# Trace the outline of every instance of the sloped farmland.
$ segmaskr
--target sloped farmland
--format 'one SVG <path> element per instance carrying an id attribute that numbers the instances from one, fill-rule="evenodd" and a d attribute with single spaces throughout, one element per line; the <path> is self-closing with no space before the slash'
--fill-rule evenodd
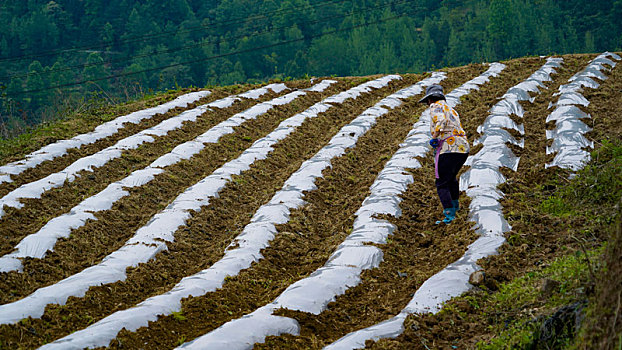
<path id="1" fill-rule="evenodd" d="M 134 112 L 20 158 L 14 157 L 0 171 L 0 347 L 13 348 L 73 349 L 106 347 L 132 349 L 362 348 L 372 340 L 389 339 L 374 345 L 410 348 L 428 346 L 412 340 L 412 317 L 434 316 L 448 300 L 472 289 L 468 276 L 484 267 L 488 284 L 502 283 L 532 266 L 534 259 L 545 261 L 559 255 L 556 245 L 578 245 L 558 231 L 513 222 L 522 205 L 516 198 L 524 189 L 557 177 L 567 178 L 590 162 L 589 153 L 605 136 L 619 137 L 619 122 L 622 78 L 617 54 L 522 58 L 499 63 L 471 65 L 418 75 L 391 75 L 360 78 L 330 78 L 269 84 L 230 91 L 193 92 L 147 110 Z M 449 102 L 457 108 L 474 149 L 460 179 L 465 192 L 457 220 L 449 226 L 435 226 L 441 211 L 436 194 L 425 107 L 417 102 L 428 85 L 443 84 Z M 453 331 L 454 338 L 431 327 L 425 337 L 437 337 L 443 345 L 468 344 L 471 338 Z M 513 248 L 516 234 L 525 240 L 522 253 Z M 452 335 L 451 327 L 432 319 L 426 322 L 441 325 Z M 597 235 L 594 246 L 608 238 Z M 473 330 L 484 337 L 486 329 Z"/>

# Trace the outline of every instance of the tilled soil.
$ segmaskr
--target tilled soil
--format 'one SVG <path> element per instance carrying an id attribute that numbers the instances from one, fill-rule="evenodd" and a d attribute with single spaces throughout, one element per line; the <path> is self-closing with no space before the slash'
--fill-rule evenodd
<path id="1" fill-rule="evenodd" d="M 26 155 L 61 139 L 69 139 L 77 135 L 92 131 L 99 125 L 123 115 L 157 106 L 171 101 L 180 96 L 188 93 L 201 90 L 202 89 L 194 88 L 187 88 L 177 91 L 171 91 L 151 97 L 116 105 L 96 106 L 91 110 L 84 111 L 79 109 L 71 112 L 66 115 L 64 120 L 59 121 L 55 129 L 49 133 L 36 129 L 30 132 L 28 143 L 21 145 L 19 139 L 13 140 L 2 146 L 2 163 L 8 163 L 22 159 Z M 227 92 L 239 90 L 251 85 L 234 85 L 209 90 L 213 93 L 217 91 Z"/>
<path id="2" fill-rule="evenodd" d="M 319 189 L 304 194 L 307 205 L 292 212 L 289 223 L 279 226 L 276 238 L 261 252 L 264 258 L 236 276 L 227 278 L 222 288 L 207 295 L 183 300 L 181 313 L 165 316 L 134 332 L 122 331 L 110 347 L 129 349 L 169 349 L 195 338 L 274 300 L 286 287 L 322 266 L 351 230 L 355 213 L 368 193 L 368 188 L 402 141 L 424 108 L 414 97 L 385 116 L 342 157 L 337 158 L 316 183 Z M 0 326 L 0 348 L 33 348 L 85 327 L 114 312 L 131 307 L 151 296 L 165 293 L 184 277 L 198 272 L 220 259 L 233 238 L 241 232 L 259 206 L 267 202 L 304 160 L 314 155 L 340 128 L 383 97 L 423 78 L 409 74 L 405 79 L 335 107 L 306 122 L 277 146 L 267 159 L 255 163 L 251 169 L 234 178 L 207 207 L 198 212 L 175 235 L 175 241 L 153 261 L 128 269 L 126 281 L 91 288 L 83 298 L 70 298 L 65 306 L 48 306 L 42 319 L 27 319 L 15 325 Z M 416 180 L 403 195 L 401 218 L 386 217 L 399 228 L 384 246 L 384 261 L 379 268 L 363 272 L 361 284 L 345 292 L 319 316 L 283 310 L 278 313 L 297 319 L 301 326 L 301 336 L 268 337 L 266 344 L 256 344 L 255 348 L 290 349 L 320 348 L 350 332 L 394 317 L 408 302 L 421 283 L 448 264 L 458 259 L 476 236 L 467 217 L 469 199 L 464 197 L 457 220 L 449 226 L 435 226 L 433 222 L 442 216 L 433 181 L 433 161 L 430 155 L 420 161 L 424 167 L 410 171 Z M 141 226 L 182 191 L 240 153 L 256 140 L 274 129 L 279 122 L 323 98 L 361 83 L 361 79 L 348 77 L 321 94 L 310 94 L 243 125 L 192 159 L 170 167 L 149 184 L 131 191 L 131 195 L 119 201 L 111 210 L 98 214 L 98 219 L 73 232 L 71 238 L 59 241 L 53 253 L 41 260 L 26 259 L 24 274 L 0 274 L 0 302 L 14 301 L 42 287 L 99 262 L 106 255 L 118 248 Z M 585 219 L 552 217 L 537 210 L 543 194 L 555 192 L 550 179 L 566 179 L 569 172 L 543 168 L 554 156 L 545 154 L 545 129 L 554 125 L 543 123 L 558 87 L 596 55 L 567 55 L 558 73 L 532 104 L 524 102 L 525 118 L 516 122 L 525 124 L 525 149 L 511 148 L 521 159 L 518 171 L 504 170 L 508 182 L 500 188 L 506 195 L 502 202 L 505 216 L 513 227 L 498 255 L 479 261 L 487 276 L 483 288 L 493 294 L 500 284 L 541 266 L 555 257 L 579 248 L 571 236 L 581 232 Z M 487 314 L 465 302 L 449 302 L 457 312 L 408 317 L 404 335 L 368 345 L 380 349 L 472 348 L 477 341 L 492 338 L 491 326 L 501 324 L 514 315 Z M 488 111 L 509 88 L 524 80 L 546 62 L 540 57 L 510 60 L 501 75 L 465 97 L 457 108 L 471 142 L 479 136 L 475 129 L 486 119 Z M 593 103 L 585 110 L 594 117 L 586 122 L 595 129 L 587 136 L 597 140 L 620 137 L 621 124 L 613 116 L 622 114 L 621 105 L 610 101 L 622 100 L 622 69 L 618 66 L 600 88 L 583 93 Z M 180 143 L 200 134 L 193 128 L 165 143 L 145 146 L 122 160 L 126 175 Z M 73 203 L 104 188 L 112 179 L 96 172 L 92 180 L 63 187 L 72 191 Z M 447 92 L 484 71 L 485 66 L 473 65 L 448 70 L 448 78 L 441 83 Z M 590 249 L 605 240 L 608 232 L 594 230 L 585 237 Z M 200 132 L 227 116 L 219 115 L 212 123 L 202 124 Z M 476 299 L 483 292 L 476 288 L 467 295 Z M 32 212 L 43 217 L 48 209 L 42 208 Z M 11 223 L 26 228 L 29 224 L 18 220 Z M 40 227 L 48 219 L 38 218 Z M 9 222 L 0 221 L 3 231 Z M 32 202 L 25 211 L 38 206 Z"/>
<path id="3" fill-rule="evenodd" d="M 128 150 L 123 152 L 121 157 L 112 160 L 91 172 L 87 171 L 80 172 L 80 176 L 73 181 L 62 186 L 45 192 L 40 199 L 23 199 L 24 207 L 20 209 L 10 208 L 6 210 L 6 214 L 0 219 L 0 235 L 7 238 L 0 243 L 0 254 L 4 255 L 10 252 L 17 243 L 27 235 L 36 232 L 51 219 L 65 213 L 84 199 L 96 194 L 102 190 L 110 183 L 124 178 L 133 171 L 144 168 L 160 156 L 167 153 L 179 144 L 193 139 L 210 128 L 234 114 L 242 111 L 257 103 L 271 99 L 278 95 L 271 92 L 265 95 L 259 100 L 247 100 L 239 101 L 230 108 L 206 112 L 194 122 L 186 122 L 183 127 L 172 131 L 164 136 L 155 138 L 155 142 L 144 144 L 134 150 Z M 168 113 L 167 118 L 177 115 Z M 1 302 L 6 301 L 0 297 Z"/>
<path id="4" fill-rule="evenodd" d="M 18 175 L 12 176 L 13 182 L 0 184 L 0 197 L 24 184 L 35 181 L 53 173 L 60 171 L 78 159 L 92 154 L 105 148 L 113 145 L 120 140 L 156 125 L 165 120 L 182 112 L 227 96 L 231 94 L 229 91 L 213 91 L 210 95 L 203 98 L 185 108 L 177 107 L 164 114 L 157 114 L 152 117 L 137 124 L 128 123 L 115 134 L 91 144 L 84 145 L 78 149 L 70 149 L 64 156 L 46 161 L 33 168 L 27 170 Z M 161 99 L 155 99 L 148 104 L 139 104 L 122 115 L 126 115 L 134 111 L 153 107 L 167 102 L 172 99 L 163 100 Z M 58 140 L 51 139 L 44 144 L 52 143 Z M 4 163 L 9 163 L 13 157 L 4 160 Z M 21 157 L 13 160 L 22 159 L 23 155 L 19 155 Z M 238 87 L 238 90 L 242 91 L 242 87 Z M 243 89 L 252 89 L 248 86 Z"/>
<path id="5" fill-rule="evenodd" d="M 183 304 L 183 322 L 174 316 L 163 317 L 156 323 L 151 323 L 149 329 L 142 329 L 135 333 L 126 333 L 118 338 L 119 344 L 141 344 L 145 342 L 153 346 L 165 348 L 172 346 L 182 336 L 188 340 L 217 327 L 228 320 L 241 316 L 271 301 L 290 284 L 306 276 L 325 263 L 328 257 L 349 231 L 353 222 L 353 213 L 357 210 L 368 193 L 368 189 L 385 163 L 395 151 L 411 127 L 412 116 L 420 113 L 423 108 L 414 97 L 400 108 L 379 119 L 378 124 L 362 137 L 354 148 L 332 162 L 332 167 L 324 172 L 324 178 L 316 180 L 317 190 L 305 194 L 305 200 L 308 204 L 298 210 L 293 210 L 289 223 L 278 227 L 279 233 L 269 248 L 262 251 L 263 259 L 234 278 L 230 278 L 222 289 L 201 298 L 191 298 Z M 473 66 L 452 72 L 444 83 L 451 88 L 475 72 L 479 73 L 484 69 L 480 66 Z M 191 332 L 185 330 L 189 327 L 193 328 Z"/>
<path id="6" fill-rule="evenodd" d="M 146 185 L 130 190 L 131 195 L 116 202 L 111 210 L 97 213 L 98 221 L 90 221 L 82 227 L 73 231 L 69 238 L 60 240 L 44 259 L 25 259 L 24 264 L 24 273 L 12 272 L 7 274 L 6 284 L 1 287 L 6 292 L 1 297 L 4 302 L 15 300 L 29 294 L 38 288 L 67 277 L 87 267 L 97 263 L 105 256 L 119 248 L 132 234 L 181 192 L 219 167 L 227 161 L 236 157 L 256 140 L 269 132 L 288 114 L 301 111 L 323 98 L 325 94 L 342 90 L 348 83 L 344 81 L 323 93 L 310 93 L 285 106 L 279 106 L 265 116 L 247 122 L 235 130 L 244 134 L 228 135 L 216 144 L 210 144 L 198 155 L 187 161 L 183 161 L 167 168 L 165 172 Z M 209 129 L 215 123 L 229 118 L 241 108 L 218 110 L 206 119 L 213 119 L 209 124 L 197 123 L 190 125 L 179 136 L 188 135 L 185 140 L 190 140 Z M 152 144 L 146 151 L 158 156 L 168 152 L 176 144 L 158 147 Z M 94 183 L 98 178 L 107 185 L 108 173 L 92 175 Z M 124 176 L 141 167 L 136 166 L 129 170 L 119 169 L 124 172 Z M 80 182 L 70 187 L 74 189 L 80 188 Z M 141 153 L 131 151 L 132 155 Z"/>
<path id="7" fill-rule="evenodd" d="M 451 226 L 438 226 L 433 223 L 442 217 L 434 182 L 432 153 L 422 160 L 422 168 L 411 171 L 415 181 L 402 196 L 404 200 L 400 206 L 403 212 L 402 217 L 388 219 L 398 227 L 389 243 L 381 247 L 384 254 L 384 261 L 379 268 L 366 271 L 362 274 L 362 283 L 350 289 L 328 306 L 328 310 L 317 316 L 303 313 L 284 310 L 278 314 L 294 317 L 299 321 L 302 329 L 300 337 L 272 337 L 265 344 L 264 348 L 320 348 L 348 333 L 377 323 L 395 316 L 407 304 L 418 287 L 428 278 L 450 263 L 458 259 L 477 237 L 470 228 L 472 224 L 467 222 L 465 209 Z M 544 63 L 542 59 L 530 59 L 511 62 L 501 75 L 463 98 L 463 102 L 457 108 L 472 143 L 475 128 L 485 119 L 482 109 L 486 110 L 517 81 L 523 80 Z M 468 198 L 461 202 L 461 208 L 468 208 Z"/>
<path id="8" fill-rule="evenodd" d="M 563 65 L 553 77 L 554 81 L 546 84 L 549 88 L 536 97 L 533 105 L 522 103 L 526 113 L 523 120 L 525 127 L 525 149 L 517 153 L 521 158 L 517 173 L 507 172 L 507 183 L 500 187 L 506 196 L 502 201 L 505 216 L 513 229 L 506 234 L 507 241 L 499 250 L 499 254 L 479 261 L 486 275 L 485 287 L 492 294 L 500 284 L 539 268 L 557 257 L 581 248 L 573 237 L 587 225 L 583 218 L 561 218 L 548 215 L 538 210 L 542 196 L 539 189 L 552 193 L 556 190 L 547 184 L 554 178 L 566 180 L 569 172 L 555 168 L 544 169 L 544 163 L 552 161 L 553 155 L 545 155 L 545 147 L 551 143 L 545 139 L 545 129 L 553 129 L 553 123 L 545 125 L 545 118 L 553 110 L 548 108 L 549 102 L 555 102 L 557 97 L 553 95 L 561 84 L 565 84 L 572 75 L 584 68 L 595 55 L 565 55 Z M 372 349 L 383 349 L 473 348 L 477 342 L 489 340 L 496 334 L 491 331 L 492 327 L 510 321 L 536 305 L 516 305 L 516 309 L 509 313 L 500 314 L 486 309 L 482 291 L 476 288 L 467 295 L 476 301 L 472 303 L 461 300 L 448 302 L 455 311 L 433 315 L 410 316 L 405 323 L 406 331 L 395 340 L 383 340 L 373 344 Z M 606 101 L 614 95 L 620 96 L 620 68 L 609 74 L 610 78 L 597 90 L 586 89 L 584 96 L 591 101 L 590 110 L 595 122 L 593 135 L 604 135 L 606 128 L 599 127 L 598 121 L 610 119 L 604 116 L 620 108 Z M 607 232 L 595 230 L 586 237 L 587 249 L 596 247 L 607 238 Z M 479 303 L 478 310 L 473 307 Z"/>
<path id="9" fill-rule="evenodd" d="M 252 214 L 276 192 L 287 178 L 299 167 L 303 160 L 313 155 L 335 134 L 337 130 L 378 100 L 402 87 L 410 80 L 392 82 L 388 87 L 365 94 L 353 101 L 349 100 L 307 121 L 290 136 L 278 144 L 266 160 L 256 162 L 249 171 L 243 173 L 220 192 L 219 198 L 211 200 L 209 206 L 197 213 L 188 221 L 187 226 L 177 231 L 175 243 L 169 244 L 169 251 L 159 254 L 155 260 L 128 271 L 128 277 L 126 281 L 90 289 L 85 298 L 71 298 L 65 307 L 50 306 L 41 320 L 32 320 L 33 328 L 44 337 L 54 339 L 67 334 L 71 331 L 80 329 L 112 312 L 130 307 L 152 295 L 160 294 L 169 290 L 183 277 L 206 268 L 222 257 L 224 249 L 249 221 Z M 282 120 L 300 111 L 297 107 L 295 111 L 282 111 L 271 125 L 261 127 L 262 123 L 247 126 L 244 130 L 220 141 L 222 145 L 233 144 L 244 149 L 252 144 L 247 138 L 258 128 L 272 130 Z M 8 332 L 13 342 L 19 337 L 20 325 L 0 327 L 0 332 Z M 338 87 L 342 91 L 363 81 L 348 81 Z M 42 338 L 31 337 L 25 342 L 31 346 L 41 343 Z M 216 159 L 220 166 L 225 160 Z"/>

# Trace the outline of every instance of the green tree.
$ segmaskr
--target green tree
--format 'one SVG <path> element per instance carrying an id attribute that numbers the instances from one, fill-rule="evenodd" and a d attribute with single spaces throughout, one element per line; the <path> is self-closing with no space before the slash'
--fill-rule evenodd
<path id="1" fill-rule="evenodd" d="M 309 70 L 312 74 L 321 75 L 335 75 L 342 76 L 349 75 L 352 69 L 353 58 L 349 52 L 349 45 L 345 40 L 334 35 L 330 35 L 315 40 L 309 50 Z"/>
<path id="2" fill-rule="evenodd" d="M 293 61 L 297 53 L 305 49 L 305 43 L 302 41 L 296 41 L 283 46 L 273 48 L 275 55 L 276 60 L 275 65 L 275 71 L 281 72 L 285 72 L 287 63 Z M 282 41 L 289 41 L 301 39 L 303 38 L 303 34 L 301 30 L 296 25 L 283 31 Z M 287 72 L 288 75 L 292 75 L 292 72 Z M 299 73 L 293 73 L 293 75 L 297 75 Z"/>
<path id="3" fill-rule="evenodd" d="M 112 25 L 110 22 L 106 22 L 101 31 L 100 38 L 101 42 L 107 44 L 106 49 L 109 50 L 111 49 L 114 41 L 114 29 Z"/>
<path id="4" fill-rule="evenodd" d="M 279 11 L 283 11 L 281 15 L 275 17 L 273 21 L 273 26 L 278 27 L 283 27 L 295 25 L 299 28 L 303 35 L 307 36 L 311 34 L 312 28 L 309 23 L 317 18 L 314 10 L 309 7 L 309 2 L 306 0 L 286 0 L 280 2 Z"/>
<path id="5" fill-rule="evenodd" d="M 197 61 L 182 67 L 178 66 L 162 71 L 152 71 L 135 78 L 95 83 L 109 85 L 107 92 L 130 97 L 127 87 L 140 85 L 145 89 L 167 88 L 176 85 L 256 81 L 285 75 L 300 76 L 309 73 L 320 75 L 372 74 L 382 72 L 420 71 L 443 66 L 495 60 L 518 56 L 622 49 L 622 0 L 603 0 L 587 2 L 583 0 L 417 0 L 377 10 L 366 10 L 353 16 L 345 14 L 385 3 L 374 0 L 356 0 L 346 3 L 337 2 L 312 9 L 319 1 L 303 0 L 264 1 L 232 0 L 25 0 L 3 2 L 0 13 L 0 57 L 17 56 L 51 50 L 87 46 L 93 48 L 37 58 L 43 68 L 42 72 L 23 83 L 22 88 L 52 84 L 145 69 L 187 61 Z M 104 58 L 116 59 L 136 55 L 144 56 L 106 66 L 102 65 L 65 75 L 56 73 L 57 68 L 78 65 Z M 0 77 L 30 72 L 30 60 L 2 61 Z M 297 39 L 305 39 L 290 44 L 219 59 L 207 59 L 213 56 Z M 402 13 L 411 13 L 401 18 L 317 38 L 320 33 L 368 23 Z M 24 96 L 23 109 L 38 107 L 33 96 Z M 63 89 L 63 96 L 84 94 L 83 88 Z M 281 15 L 258 16 L 281 9 Z M 59 98 L 54 90 L 45 98 Z M 333 19 L 316 23 L 310 22 L 327 17 Z M 157 38 L 141 38 L 153 34 L 163 34 Z M 94 50 L 101 50 L 99 57 L 90 55 Z M 176 50 L 181 47 L 194 45 L 192 49 Z M 97 89 L 94 82 L 88 89 Z"/>
<path id="6" fill-rule="evenodd" d="M 7 88 L 6 92 L 10 95 L 14 95 L 23 91 L 24 89 L 23 83 L 22 79 L 18 78 L 12 78 Z"/>
<path id="7" fill-rule="evenodd" d="M 106 77 L 110 75 L 110 72 L 104 63 L 102 56 L 98 52 L 94 52 L 88 55 L 86 62 L 87 66 L 83 70 L 82 74 L 84 80 L 88 81 L 85 85 L 86 91 L 105 91 L 109 90 L 110 86 L 109 80 L 103 79 L 105 80 L 100 79 Z"/>
<path id="8" fill-rule="evenodd" d="M 47 74 L 49 81 L 50 86 L 59 86 L 69 84 L 75 81 L 75 79 L 72 73 L 68 68 L 63 59 L 59 59 L 51 68 L 49 74 Z"/>
<path id="9" fill-rule="evenodd" d="M 507 52 L 506 47 L 510 40 L 513 19 L 511 15 L 512 2 L 509 0 L 491 0 L 489 10 L 487 31 L 488 43 L 490 51 L 493 55 L 492 59 L 498 59 L 506 57 Z"/>
<path id="10" fill-rule="evenodd" d="M 129 54 L 133 54 L 148 44 L 140 40 L 135 40 L 143 36 L 157 33 L 160 31 L 158 25 L 141 14 L 142 13 L 135 6 L 131 11 L 128 18 L 125 32 L 124 32 L 120 39 L 126 41 L 122 48 Z M 153 42 L 153 40 L 149 40 L 148 42 Z"/>
<path id="11" fill-rule="evenodd" d="M 29 71 L 25 86 L 28 93 L 24 95 L 24 99 L 30 109 L 36 110 L 45 105 L 47 93 L 45 90 L 47 86 L 46 82 L 42 76 L 44 71 L 43 67 L 39 61 L 33 61 L 28 68 Z M 40 120 L 36 117 L 28 122 L 36 123 Z"/>
<path id="12" fill-rule="evenodd" d="M 2 36 L 0 40 L 0 57 L 5 57 L 10 56 L 9 46 L 5 36 Z"/>
<path id="13" fill-rule="evenodd" d="M 125 68 L 123 73 L 128 75 L 122 78 L 122 85 L 124 89 L 134 91 L 138 91 L 143 90 L 147 83 L 147 76 L 144 71 L 144 67 L 137 63 L 133 63 L 133 64 L 126 68 Z"/>
<path id="14" fill-rule="evenodd" d="M 169 21 L 178 24 L 186 20 L 194 17 L 191 9 L 186 0 L 148 0 L 142 8 L 146 10 L 142 13 L 148 14 L 159 23 L 162 25 Z"/>
<path id="15" fill-rule="evenodd" d="M 20 40 L 24 44 L 26 52 L 39 52 L 56 48 L 58 44 L 59 34 L 58 28 L 55 24 L 42 10 L 38 10 L 31 13 L 24 23 L 19 31 Z"/>
<path id="16" fill-rule="evenodd" d="M 585 34 L 585 40 L 584 38 L 585 46 L 585 52 L 595 52 L 596 50 L 596 46 L 595 42 L 594 37 L 591 31 L 587 31 Z"/>
<path id="17" fill-rule="evenodd" d="M 618 33 L 618 38 L 613 40 L 618 40 L 616 50 L 620 50 L 622 46 L 621 40 L 622 40 L 622 21 L 619 20 L 622 18 L 622 0 L 615 0 L 612 5 L 610 13 L 610 22 L 615 25 L 614 30 L 615 33 Z M 614 37 L 615 39 L 615 34 Z"/>
<path id="18" fill-rule="evenodd" d="M 237 61 L 233 68 L 230 72 L 224 74 L 221 78 L 223 85 L 228 85 L 242 83 L 246 81 L 246 78 L 241 62 Z"/>

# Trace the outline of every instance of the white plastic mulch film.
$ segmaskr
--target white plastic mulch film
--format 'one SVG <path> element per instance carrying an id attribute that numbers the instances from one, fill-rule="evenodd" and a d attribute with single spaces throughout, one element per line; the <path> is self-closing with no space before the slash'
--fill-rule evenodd
<path id="1" fill-rule="evenodd" d="M 228 107 L 241 98 L 237 97 L 229 97 L 225 106 L 220 105 L 218 101 L 203 105 L 165 120 L 157 125 L 121 140 L 115 144 L 96 153 L 79 159 L 61 171 L 49 175 L 36 181 L 25 184 L 12 191 L 0 199 L 0 217 L 5 216 L 4 206 L 20 209 L 24 204 L 19 200 L 29 198 L 40 198 L 43 193 L 53 188 L 61 187 L 65 182 L 73 182 L 81 171 L 92 171 L 96 168 L 101 167 L 112 160 L 121 157 L 123 151 L 127 150 L 136 149 L 143 144 L 155 142 L 156 138 L 163 136 L 174 130 L 181 128 L 185 122 L 195 122 L 198 117 L 212 108 L 223 108 Z M 284 84 L 272 84 L 256 90 L 263 93 L 255 95 L 261 95 L 267 93 L 269 89 L 276 91 L 281 91 L 285 88 Z"/>
<path id="2" fill-rule="evenodd" d="M 164 172 L 166 167 L 173 165 L 185 159 L 189 159 L 203 150 L 206 144 L 215 143 L 223 136 L 234 132 L 234 128 L 267 112 L 275 106 L 283 105 L 291 102 L 298 97 L 307 94 L 306 90 L 293 92 L 266 102 L 261 103 L 235 115 L 213 127 L 193 140 L 180 144 L 170 152 L 161 156 L 145 168 L 134 171 L 124 179 L 112 183 L 99 193 L 84 200 L 65 214 L 48 221 L 39 231 L 25 237 L 16 247 L 15 251 L 0 258 L 0 272 L 22 271 L 22 264 L 20 258 L 43 258 L 47 252 L 52 250 L 59 238 L 67 238 L 73 230 L 85 225 L 88 220 L 97 220 L 95 213 L 111 209 L 114 203 L 130 194 L 129 189 L 142 186 L 153 180 L 155 176 Z M 322 91 L 337 82 L 333 80 L 325 80 L 310 88 L 309 91 Z M 231 96 L 211 103 L 220 105 L 221 103 L 231 101 Z M 246 93 L 255 96 L 266 89 L 261 87 L 261 90 L 253 90 Z"/>
<path id="3" fill-rule="evenodd" d="M 328 303 L 348 288 L 359 283 L 362 270 L 378 266 L 382 258 L 382 253 L 378 248 L 364 243 L 372 242 L 382 244 L 394 229 L 390 223 L 372 217 L 377 214 L 400 215 L 398 195 L 413 181 L 411 176 L 403 171 L 407 168 L 415 168 L 420 166 L 414 156 L 424 154 L 428 151 L 429 131 L 429 121 L 423 118 L 415 126 L 400 149 L 387 164 L 370 189 L 372 193 L 357 212 L 353 231 L 333 254 L 326 265 L 308 277 L 295 283 L 286 289 L 275 301 L 241 318 L 230 322 L 182 347 L 190 349 L 208 348 L 213 349 L 247 349 L 257 342 L 263 342 L 267 336 L 285 334 L 298 334 L 299 326 L 294 319 L 272 315 L 273 311 L 280 308 L 285 308 L 315 313 L 323 311 Z M 440 82 L 445 76 L 437 73 L 430 78 L 390 96 L 361 115 L 361 117 L 384 106 L 394 108 L 402 104 L 401 100 L 411 97 L 422 92 L 424 86 Z M 459 103 L 459 98 L 481 83 L 488 81 L 488 77 L 497 75 L 505 66 L 496 64 L 480 78 L 464 85 L 447 96 L 450 103 Z M 287 183 L 283 191 L 275 197 L 275 205 L 281 197 L 290 198 Z M 313 188 L 312 181 L 301 181 L 309 184 L 302 189 Z M 393 105 L 387 106 L 385 101 L 396 101 Z M 295 199 L 302 203 L 302 198 L 296 195 Z M 272 226 L 270 235 L 277 231 Z M 347 131 L 348 125 L 337 137 Z M 296 173 L 288 182 L 297 178 Z"/>
<path id="4" fill-rule="evenodd" d="M 505 181 L 500 171 L 501 166 L 516 170 L 519 159 L 513 155 L 506 143 L 512 143 L 522 147 L 523 143 L 515 140 L 502 128 L 512 128 L 522 133 L 523 127 L 511 120 L 510 115 L 522 117 L 524 112 L 518 101 L 533 101 L 529 93 L 539 93 L 539 88 L 545 88 L 544 82 L 552 80 L 550 75 L 556 72 L 555 68 L 560 67 L 563 60 L 559 58 L 549 58 L 545 64 L 527 79 L 510 89 L 497 104 L 491 108 L 489 116 L 478 130 L 482 135 L 475 144 L 483 144 L 483 148 L 475 155 L 469 158 L 467 163 L 472 167 L 461 176 L 461 186 L 472 199 L 469 210 L 470 219 L 475 222 L 475 231 L 481 236 L 470 245 L 463 257 L 448 266 L 424 282 L 416 292 L 407 306 L 395 317 L 367 328 L 351 333 L 324 348 L 329 350 L 342 349 L 355 349 L 364 348 L 366 340 L 376 340 L 384 338 L 395 338 L 403 332 L 403 323 L 407 316 L 414 313 L 434 313 L 440 310 L 444 302 L 467 291 L 470 287 L 468 280 L 471 273 L 479 269 L 476 263 L 478 259 L 494 254 L 499 246 L 505 241 L 504 234 L 511 228 L 503 216 L 499 200 L 504 195 L 496 187 Z"/>
<path id="5" fill-rule="evenodd" d="M 173 203 L 157 218 L 153 219 L 138 232 L 143 235 L 152 236 L 152 244 L 141 241 L 127 243 L 117 251 L 106 257 L 102 263 L 91 267 L 56 284 L 39 289 L 29 296 L 13 303 L 0 306 L 0 324 L 13 323 L 24 317 L 41 317 L 46 304 L 64 304 L 69 296 L 82 296 L 92 286 L 124 280 L 126 268 L 148 260 L 166 247 L 162 237 L 172 237 L 172 233 L 166 230 L 174 230 L 185 222 L 185 218 L 189 216 L 188 210 L 182 211 L 170 207 L 179 204 Z M 82 202 L 81 212 L 67 220 L 58 220 L 53 224 L 61 231 L 83 225 L 85 220 L 94 219 L 92 211 L 109 209 L 114 201 L 125 195 L 123 188 L 143 184 L 152 180 L 154 176 L 163 171 L 160 167 L 170 163 L 156 161 L 156 165 L 149 169 L 140 170 L 132 176 L 104 190 L 100 197 L 94 196 Z M 164 121 L 151 129 L 160 134 L 166 134 L 166 130 L 172 130 L 186 120 L 194 120 L 203 113 L 216 105 L 226 108 L 242 98 L 233 96 L 201 106 Z M 45 236 L 27 242 L 34 251 L 45 255 L 45 251 L 41 247 L 53 245 L 56 239 L 54 229 Z M 270 90 L 281 91 L 286 87 L 282 84 L 271 84 L 255 90 L 262 96 Z M 9 266 L 15 266 L 18 261 L 12 257 L 6 257 L 3 262 Z M 78 164 L 83 164 L 82 160 L 93 157 L 88 156 L 79 160 L 64 171 Z M 127 143 L 134 143 L 137 138 L 129 137 Z M 135 135 L 144 136 L 152 137 L 142 132 Z M 210 138 L 205 138 L 202 142 L 207 142 Z M 184 152 L 191 152 L 187 147 Z"/>
<path id="6" fill-rule="evenodd" d="M 0 166 L 0 184 L 8 182 L 12 182 L 11 175 L 17 175 L 28 169 L 31 169 L 44 162 L 65 155 L 69 149 L 81 148 L 84 145 L 91 144 L 97 141 L 113 135 L 123 128 L 125 123 L 136 124 L 149 119 L 158 114 L 163 114 L 175 108 L 180 107 L 184 108 L 193 103 L 211 94 L 211 91 L 199 91 L 182 95 L 171 101 L 158 106 L 147 109 L 134 112 L 97 126 L 92 132 L 78 135 L 70 139 L 62 140 L 55 142 L 27 155 L 24 159 Z"/>
<path id="7" fill-rule="evenodd" d="M 586 138 L 584 134 L 592 130 L 580 119 L 592 117 L 583 111 L 579 107 L 587 107 L 589 102 L 581 93 L 585 87 L 595 89 L 601 85 L 594 78 L 601 80 L 608 79 L 603 72 L 607 70 L 607 65 L 612 70 L 616 64 L 613 60 L 621 60 L 620 56 L 613 53 L 606 52 L 601 54 L 589 63 L 587 67 L 569 79 L 567 84 L 560 86 L 558 94 L 559 97 L 554 110 L 547 118 L 546 122 L 552 121 L 556 123 L 555 129 L 546 131 L 546 139 L 553 139 L 552 145 L 545 150 L 547 154 L 557 153 L 554 160 L 544 166 L 548 168 L 554 166 L 575 171 L 582 169 L 590 161 L 590 152 L 584 149 L 594 147 L 594 143 Z"/>
<path id="8" fill-rule="evenodd" d="M 281 122 L 277 128 L 266 136 L 258 140 L 239 157 L 227 163 L 182 193 L 164 210 L 157 214 L 118 250 L 105 258 L 101 263 L 50 286 L 42 288 L 25 298 L 13 303 L 0 306 L 0 324 L 14 323 L 25 317 L 39 317 L 43 314 L 45 306 L 51 304 L 64 304 L 69 296 L 82 297 L 89 287 L 124 280 L 126 268 L 146 262 L 154 258 L 157 253 L 166 249 L 166 242 L 173 241 L 175 231 L 186 223 L 192 211 L 199 211 L 211 201 L 233 176 L 249 169 L 256 160 L 265 159 L 277 143 L 295 131 L 306 120 L 315 117 L 335 106 L 322 101 L 302 112 Z M 159 314 L 168 314 L 179 309 L 181 299 L 190 295 L 202 295 L 202 284 L 211 282 L 196 277 L 185 279 L 174 289 L 165 295 L 149 299 L 133 309 L 116 313 L 93 325 L 95 329 L 92 333 L 91 328 L 75 333 L 54 343 L 46 345 L 45 348 L 69 349 L 107 345 L 123 327 L 133 330 L 141 326 L 146 326 L 149 320 L 155 320 Z M 337 95 L 355 98 L 374 89 L 381 88 L 402 77 L 391 75 L 367 82 Z M 313 91 L 321 91 L 321 87 L 316 87 Z"/>

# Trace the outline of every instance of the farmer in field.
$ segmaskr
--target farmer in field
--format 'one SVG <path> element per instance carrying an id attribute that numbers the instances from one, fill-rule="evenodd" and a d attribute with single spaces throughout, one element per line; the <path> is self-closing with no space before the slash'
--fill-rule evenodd
<path id="1" fill-rule="evenodd" d="M 427 87 L 425 96 L 419 102 L 425 103 L 429 106 L 431 139 L 429 144 L 435 149 L 435 172 L 437 192 L 443 207 L 444 218 L 435 224 L 443 223 L 448 224 L 454 220 L 456 213 L 459 208 L 459 183 L 456 177 L 459 171 L 466 160 L 470 149 L 469 144 L 458 114 L 446 101 L 442 86 L 435 84 Z"/>

